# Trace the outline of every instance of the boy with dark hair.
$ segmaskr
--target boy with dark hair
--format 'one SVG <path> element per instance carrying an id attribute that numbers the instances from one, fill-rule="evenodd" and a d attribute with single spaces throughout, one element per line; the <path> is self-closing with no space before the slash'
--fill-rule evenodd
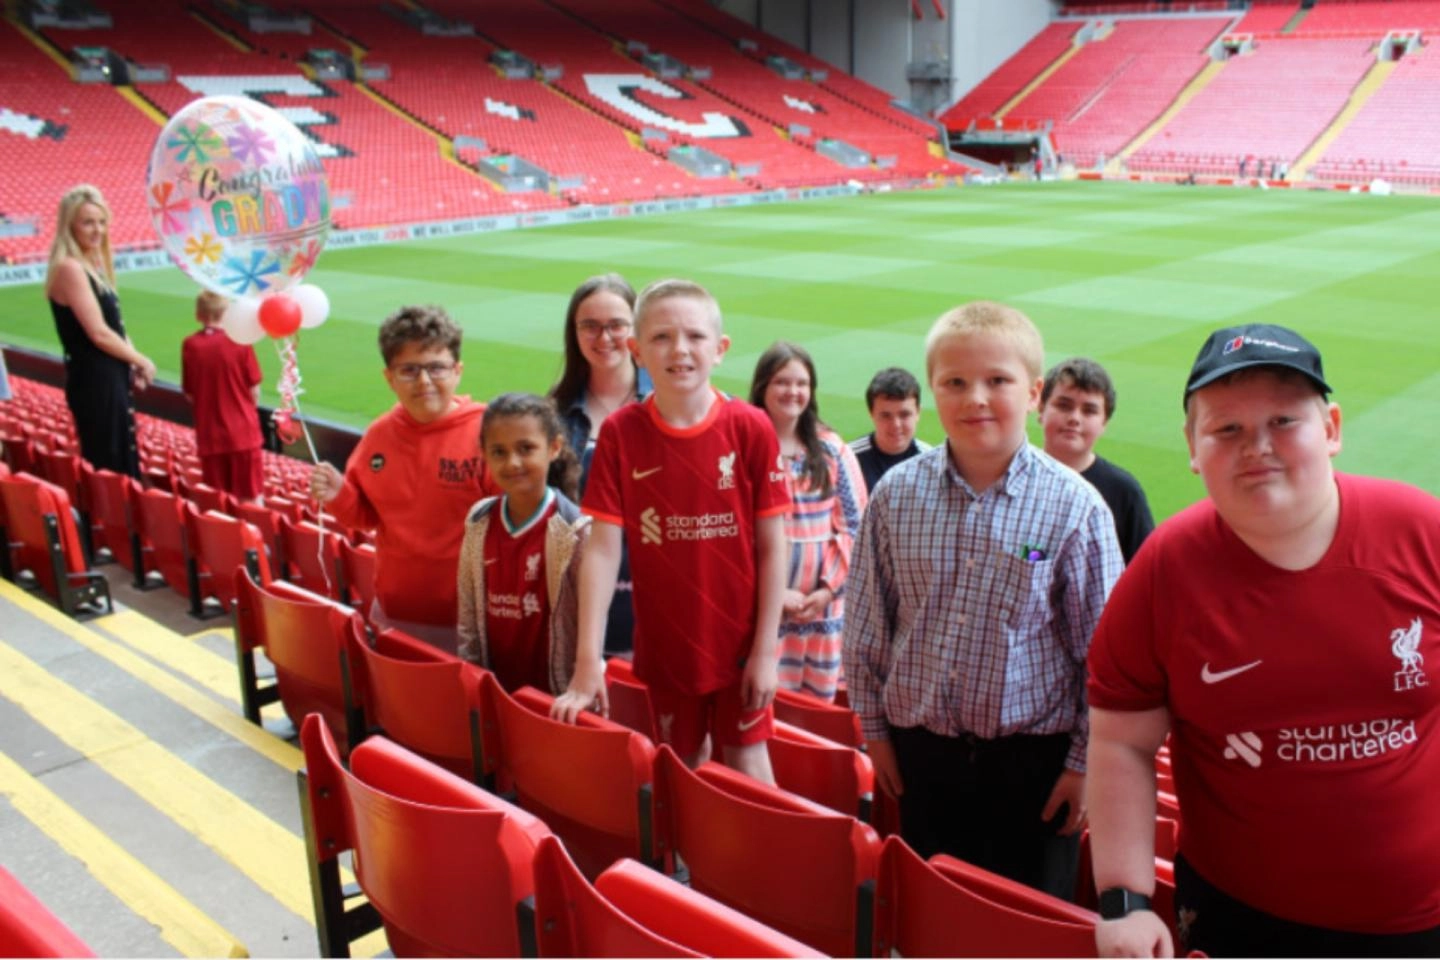
<path id="1" fill-rule="evenodd" d="M 614 592 L 622 539 L 629 543 L 635 607 L 635 673 L 649 685 L 658 733 L 688 765 L 699 765 L 715 746 L 726 764 L 762 781 L 773 782 L 767 744 L 773 728 L 772 702 L 778 682 L 778 637 L 788 552 L 783 523 L 791 504 L 776 433 L 766 413 L 743 400 L 719 393 L 709 379 L 728 347 L 717 302 L 703 287 L 683 280 L 663 280 L 646 287 L 637 301 L 630 347 L 654 381 L 654 392 L 644 401 L 623 406 L 603 421 L 582 506 L 595 520 L 581 570 L 577 661 L 568 691 L 556 700 L 552 714 L 571 723 L 581 710 L 606 707 L 602 642 L 607 610 Z"/>
<path id="2" fill-rule="evenodd" d="M 1101 493 L 1112 513 L 1123 557 L 1127 565 L 1155 525 L 1143 490 L 1134 476 L 1094 453 L 1095 443 L 1103 434 L 1116 408 L 1116 393 L 1110 377 L 1100 363 L 1078 356 L 1056 365 L 1046 374 L 1040 400 L 1039 421 L 1043 430 L 1045 452 L 1078 472 Z"/>
<path id="3" fill-rule="evenodd" d="M 1155 754 L 1168 735 L 1184 826 L 1175 863 L 1175 904 L 1182 949 L 1217 956 L 1440 956 L 1440 819 L 1433 814 L 1440 769 L 1440 499 L 1406 484 L 1334 472 L 1331 459 L 1341 450 L 1341 419 L 1316 348 L 1292 329 L 1256 323 L 1215 331 L 1201 347 L 1184 392 L 1190 466 L 1203 480 L 1209 497 L 1162 523 L 1115 587 L 1090 651 L 1092 852 L 1103 922 L 1096 926 L 1100 956 L 1170 956 L 1177 946 L 1148 902 L 1154 883 Z"/>
<path id="4" fill-rule="evenodd" d="M 257 412 L 261 375 L 253 347 L 235 342 L 219 327 L 229 300 L 216 292 L 204 291 L 196 298 L 195 315 L 203 329 L 187 337 L 182 344 L 182 391 L 192 406 L 197 446 L 204 482 L 243 501 L 258 501 L 263 491 L 262 435 Z"/>
<path id="5" fill-rule="evenodd" d="M 937 320 L 926 341 L 926 369 L 947 443 L 892 469 L 871 499 L 852 558 L 844 633 L 844 664 L 852 707 L 859 716 L 880 786 L 900 800 L 903 838 L 924 858 L 940 851 L 1062 897 L 1073 896 L 1079 836 L 1085 825 L 1084 789 L 1086 740 L 1085 661 L 1089 638 L 1122 563 L 1110 515 L 1098 493 L 1079 476 L 1027 442 L 1025 421 L 1039 399 L 1043 348 L 1039 332 L 1025 314 L 999 303 L 975 302 L 952 310 Z"/>
<path id="6" fill-rule="evenodd" d="M 369 617 L 377 627 L 395 626 L 453 653 L 457 647 L 457 568 L 468 510 L 479 498 L 500 493 L 491 480 L 479 447 L 479 429 L 485 406 L 455 392 L 464 367 L 460 360 L 461 330 L 441 308 L 433 306 L 402 307 L 382 324 L 378 339 L 387 383 L 399 401 L 392 409 L 373 422 L 350 457 L 343 476 L 329 463 L 319 463 L 311 475 L 311 494 L 346 526 L 377 530 L 376 598 Z"/>
<path id="7" fill-rule="evenodd" d="M 913 375 L 903 368 L 891 367 L 878 371 L 867 386 L 865 397 L 868 411 L 875 429 L 872 433 L 851 442 L 850 446 L 860 466 L 868 491 L 873 491 L 882 476 L 891 468 L 929 449 L 930 445 L 915 438 L 919 415 L 920 386 Z"/>

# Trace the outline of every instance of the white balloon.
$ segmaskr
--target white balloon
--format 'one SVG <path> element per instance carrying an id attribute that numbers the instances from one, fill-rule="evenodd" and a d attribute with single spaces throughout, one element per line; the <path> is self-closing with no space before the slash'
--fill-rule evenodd
<path id="1" fill-rule="evenodd" d="M 259 300 L 249 297 L 240 297 L 231 300 L 222 315 L 221 327 L 232 340 L 244 345 L 252 345 L 265 338 L 266 334 L 259 322 Z"/>
<path id="2" fill-rule="evenodd" d="M 289 291 L 288 295 L 300 306 L 302 317 L 302 329 L 310 329 L 322 325 L 328 317 L 330 310 L 329 298 L 320 287 L 312 284 L 302 284 Z"/>

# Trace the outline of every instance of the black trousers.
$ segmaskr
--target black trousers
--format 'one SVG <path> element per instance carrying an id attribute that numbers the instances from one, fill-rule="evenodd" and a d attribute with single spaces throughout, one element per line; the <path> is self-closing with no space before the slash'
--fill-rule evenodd
<path id="1" fill-rule="evenodd" d="M 1367 934 L 1336 930 L 1289 921 L 1261 911 L 1229 896 L 1205 879 L 1180 854 L 1175 861 L 1177 926 L 1181 939 L 1180 950 L 1200 951 L 1212 957 L 1440 957 L 1440 928 L 1401 934 Z"/>
<path id="2" fill-rule="evenodd" d="M 1047 823 L 1040 816 L 1063 767 L 1071 744 L 1068 734 L 1034 736 L 1018 735 L 989 740 L 969 736 L 949 737 L 922 728 L 891 728 L 890 734 L 903 784 L 900 806 L 902 838 L 924 858 L 942 852 L 1067 900 L 1074 899 L 1079 846 L 1078 836 L 1062 837 L 1055 833 L 1069 814 L 1065 806 Z"/>

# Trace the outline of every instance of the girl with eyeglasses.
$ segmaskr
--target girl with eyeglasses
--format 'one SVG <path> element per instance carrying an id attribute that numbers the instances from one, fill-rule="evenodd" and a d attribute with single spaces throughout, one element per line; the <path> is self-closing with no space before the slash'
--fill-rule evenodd
<path id="1" fill-rule="evenodd" d="M 648 374 L 637 366 L 629 344 L 633 329 L 634 290 L 621 275 L 610 273 L 589 278 L 573 291 L 567 310 L 564 334 L 565 355 L 563 372 L 548 394 L 558 409 L 569 445 L 581 459 L 580 491 L 582 495 L 602 422 L 627 403 L 643 401 L 652 388 Z M 622 557 L 615 601 L 611 604 L 605 643 L 606 653 L 625 653 L 632 649 L 633 611 L 630 599 L 631 582 L 627 555 Z"/>

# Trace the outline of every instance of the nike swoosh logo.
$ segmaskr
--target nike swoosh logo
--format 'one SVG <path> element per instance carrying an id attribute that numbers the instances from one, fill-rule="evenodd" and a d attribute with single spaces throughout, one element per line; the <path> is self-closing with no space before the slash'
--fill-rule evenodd
<path id="1" fill-rule="evenodd" d="M 1208 662 L 1202 666 L 1201 679 L 1207 684 L 1215 684 L 1234 677 L 1247 671 L 1261 664 L 1263 660 L 1257 660 L 1248 664 L 1218 672 L 1211 672 Z"/>
<path id="2" fill-rule="evenodd" d="M 632 480 L 641 480 L 661 471 L 664 467 L 656 467 L 642 471 L 637 469 L 632 469 Z"/>
<path id="3" fill-rule="evenodd" d="M 747 731 L 752 728 L 766 718 L 763 712 L 761 715 L 753 718 L 747 722 L 742 720 L 737 722 L 738 728 L 741 732 Z"/>

